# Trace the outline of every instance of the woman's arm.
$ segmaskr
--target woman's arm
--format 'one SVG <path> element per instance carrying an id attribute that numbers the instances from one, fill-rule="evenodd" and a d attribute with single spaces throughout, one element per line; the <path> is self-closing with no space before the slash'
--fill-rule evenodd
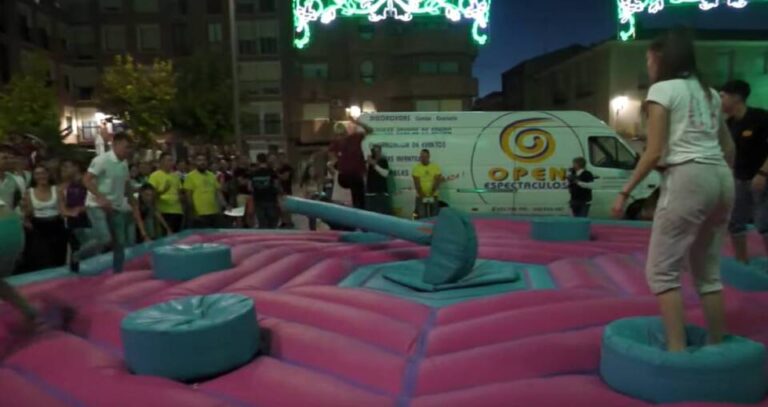
<path id="1" fill-rule="evenodd" d="M 130 204 L 134 220 L 139 230 L 141 236 L 144 241 L 149 240 L 147 234 L 143 218 L 142 219 L 140 211 L 137 204 L 130 203 Z"/>
<path id="2" fill-rule="evenodd" d="M 66 208 L 66 188 L 62 185 L 56 187 L 57 191 L 57 196 L 59 197 L 58 202 L 58 208 L 61 215 L 65 217 L 69 217 L 73 216 L 71 211 Z"/>
<path id="3" fill-rule="evenodd" d="M 172 235 L 173 234 L 171 229 L 160 212 L 156 211 L 155 210 L 155 215 L 156 219 L 162 226 L 166 231 L 168 235 Z"/>
<path id="4" fill-rule="evenodd" d="M 725 160 L 732 169 L 735 161 L 735 144 L 729 129 L 724 119 L 721 119 L 718 135 L 719 143 L 724 155 Z"/>
<path id="5" fill-rule="evenodd" d="M 34 215 L 32 206 L 31 201 L 30 193 L 32 193 L 33 189 L 31 189 L 24 193 L 22 200 L 21 205 L 24 221 L 24 225 L 28 228 L 32 229 L 31 219 Z"/>

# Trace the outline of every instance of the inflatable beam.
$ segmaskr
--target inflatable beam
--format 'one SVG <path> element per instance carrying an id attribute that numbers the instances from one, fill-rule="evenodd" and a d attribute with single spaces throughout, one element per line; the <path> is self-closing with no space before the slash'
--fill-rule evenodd
<path id="1" fill-rule="evenodd" d="M 377 233 L 424 245 L 430 245 L 432 237 L 432 226 L 426 223 L 413 221 L 352 208 L 310 200 L 292 197 L 287 197 L 284 204 L 286 210 L 290 212 L 324 220 L 324 221 Z"/>

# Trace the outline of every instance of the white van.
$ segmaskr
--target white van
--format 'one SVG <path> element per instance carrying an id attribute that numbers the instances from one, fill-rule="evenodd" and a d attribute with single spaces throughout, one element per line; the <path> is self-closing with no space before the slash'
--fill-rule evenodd
<path id="1" fill-rule="evenodd" d="M 393 205 L 398 216 L 410 217 L 414 209 L 415 195 L 411 173 L 422 149 L 430 149 L 432 162 L 439 165 L 446 180 L 440 188 L 440 200 L 452 207 L 479 214 L 544 215 L 570 215 L 567 175 L 575 157 L 585 157 L 588 168 L 596 177 L 590 216 L 594 218 L 610 218 L 612 205 L 618 193 L 629 178 L 638 158 L 637 154 L 627 143 L 602 121 L 584 112 L 459 112 L 427 113 L 406 112 L 366 114 L 361 119 L 376 131 L 364 141 L 366 154 L 374 144 L 381 145 L 394 176 Z M 633 218 L 660 183 L 660 175 L 654 172 L 634 191 L 627 213 Z"/>

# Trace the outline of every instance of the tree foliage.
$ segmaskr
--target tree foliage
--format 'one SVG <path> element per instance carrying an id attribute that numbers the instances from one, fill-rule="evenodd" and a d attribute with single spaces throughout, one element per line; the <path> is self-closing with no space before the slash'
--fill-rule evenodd
<path id="1" fill-rule="evenodd" d="M 232 111 L 233 107 L 230 65 L 219 56 L 201 52 L 181 62 L 178 67 L 178 73 L 176 81 L 178 93 L 175 105 L 171 117 L 171 121 L 175 130 L 208 142 L 219 142 L 230 139 L 233 133 Z"/>
<path id="2" fill-rule="evenodd" d="M 102 109 L 123 121 L 138 139 L 145 144 L 149 144 L 168 127 L 168 119 L 176 98 L 177 90 L 173 65 L 171 61 L 163 60 L 156 60 L 150 65 L 140 64 L 129 55 L 119 56 L 115 58 L 114 64 L 106 69 L 103 75 L 99 98 Z"/>
<path id="3" fill-rule="evenodd" d="M 0 141 L 12 134 L 31 134 L 40 138 L 51 145 L 56 145 L 61 143 L 59 128 L 59 107 L 55 88 L 52 84 L 49 71 L 50 63 L 47 57 L 41 53 L 24 54 L 21 72 L 13 76 L 9 84 L 0 91 Z"/>

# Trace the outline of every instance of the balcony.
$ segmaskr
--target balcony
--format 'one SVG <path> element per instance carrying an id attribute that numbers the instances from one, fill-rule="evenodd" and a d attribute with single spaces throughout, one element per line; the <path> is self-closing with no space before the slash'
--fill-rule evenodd
<path id="1" fill-rule="evenodd" d="M 246 97 L 279 97 L 282 93 L 280 81 L 241 81 L 241 94 Z"/>
<path id="2" fill-rule="evenodd" d="M 310 144 L 327 143 L 333 140 L 334 136 L 333 126 L 330 120 L 324 119 L 318 119 L 314 120 L 304 120 L 297 122 L 300 133 L 299 136 L 299 141 L 303 144 Z"/>
<path id="3" fill-rule="evenodd" d="M 477 79 L 461 75 L 423 75 L 407 78 L 397 78 L 390 81 L 391 86 L 388 86 L 390 98 L 415 98 L 444 97 L 473 97 L 477 95 L 478 91 L 478 83 Z"/>

